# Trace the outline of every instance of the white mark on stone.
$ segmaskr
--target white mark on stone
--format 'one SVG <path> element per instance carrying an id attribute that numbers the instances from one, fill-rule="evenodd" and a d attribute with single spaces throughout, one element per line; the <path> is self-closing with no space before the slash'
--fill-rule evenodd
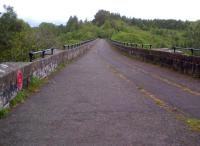
<path id="1" fill-rule="evenodd" d="M 5 71 L 0 69 L 0 72 L 5 73 Z"/>
<path id="2" fill-rule="evenodd" d="M 8 65 L 4 64 L 1 64 L 1 67 L 4 68 L 8 68 Z"/>

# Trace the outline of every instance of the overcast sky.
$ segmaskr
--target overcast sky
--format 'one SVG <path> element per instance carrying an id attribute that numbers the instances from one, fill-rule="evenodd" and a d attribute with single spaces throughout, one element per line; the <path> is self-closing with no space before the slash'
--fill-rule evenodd
<path id="1" fill-rule="evenodd" d="M 193 20 L 200 20 L 200 0 L 0 0 L 0 13 L 3 9 L 3 4 L 9 5 L 14 7 L 14 9 L 18 15 L 18 17 L 23 19 L 28 22 L 32 25 L 36 25 L 41 22 L 50 22 L 58 24 L 62 23 L 65 24 L 71 15 L 76 15 L 79 19 L 86 20 L 84 19 L 92 20 L 96 12 L 100 9 L 102 9 L 117 13 L 119 13 L 128 17 L 133 17 L 147 19 L 152 19 L 156 18 L 165 19 L 170 19 Z"/>

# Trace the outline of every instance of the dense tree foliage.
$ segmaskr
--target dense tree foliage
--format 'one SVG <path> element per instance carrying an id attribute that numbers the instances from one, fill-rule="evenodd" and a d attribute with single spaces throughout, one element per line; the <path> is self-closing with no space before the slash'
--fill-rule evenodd
<path id="1" fill-rule="evenodd" d="M 28 61 L 28 53 L 32 50 L 37 50 L 46 49 L 51 47 L 62 48 L 63 44 L 77 43 L 77 42 L 97 37 L 99 32 L 99 28 L 91 23 L 92 22 L 87 22 L 83 23 L 83 22 L 78 20 L 77 16 L 70 17 L 66 25 L 57 25 L 50 23 L 43 22 L 37 27 L 32 28 L 26 23 L 22 20 L 18 19 L 17 16 L 12 7 L 8 6 L 4 6 L 5 12 L 0 13 L 0 62 L 7 61 Z"/>
<path id="2" fill-rule="evenodd" d="M 43 22 L 37 27 L 30 27 L 29 24 L 17 18 L 17 15 L 14 11 L 12 7 L 8 6 L 4 6 L 5 12 L 0 13 L 0 62 L 5 61 L 24 61 L 28 60 L 28 52 L 31 50 L 39 50 L 51 47 L 61 48 L 63 44 L 67 44 L 74 43 L 85 40 L 97 37 L 106 38 L 110 38 L 121 41 L 139 43 L 149 43 L 153 45 L 153 47 L 171 47 L 175 45 L 177 46 L 190 47 L 200 48 L 200 21 L 192 22 L 188 21 L 174 20 L 162 20 L 158 19 L 152 20 L 146 20 L 134 18 L 128 18 L 117 13 L 111 13 L 108 11 L 100 10 L 96 13 L 93 21 L 84 21 L 80 20 L 75 16 L 71 16 L 65 25 L 56 25 L 51 23 L 47 23 Z"/>
<path id="3" fill-rule="evenodd" d="M 81 23 L 79 22 L 77 17 L 75 16 L 73 17 L 71 16 L 68 21 L 66 26 L 66 30 L 69 32 L 74 32 L 74 31 L 78 30 Z"/>
<path id="4" fill-rule="evenodd" d="M 5 6 L 4 7 L 6 11 L 6 13 L 3 13 L 0 18 L 0 48 L 4 50 L 4 49 L 8 49 L 12 45 L 12 41 L 10 40 L 14 39 L 15 35 L 20 32 L 24 30 L 28 25 L 27 25 L 21 20 L 17 19 L 17 15 L 16 14 L 13 10 L 13 8 L 8 6 L 9 7 Z M 9 40 L 11 41 L 8 41 Z"/>

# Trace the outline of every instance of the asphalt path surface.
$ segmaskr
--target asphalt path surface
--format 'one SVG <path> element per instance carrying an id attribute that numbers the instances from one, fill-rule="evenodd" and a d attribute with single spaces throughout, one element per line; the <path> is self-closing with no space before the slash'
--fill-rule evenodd
<path id="1" fill-rule="evenodd" d="M 161 146 L 200 146 L 200 134 L 191 130 L 181 117 L 188 118 L 200 118 L 200 81 L 191 78 L 161 67 L 131 59 L 121 54 L 116 49 L 111 47 L 105 40 L 99 39 L 89 52 L 50 78 L 48 83 L 38 92 L 28 98 L 25 103 L 18 106 L 13 110 L 7 118 L 0 120 L 0 146 L 80 146 Z"/>

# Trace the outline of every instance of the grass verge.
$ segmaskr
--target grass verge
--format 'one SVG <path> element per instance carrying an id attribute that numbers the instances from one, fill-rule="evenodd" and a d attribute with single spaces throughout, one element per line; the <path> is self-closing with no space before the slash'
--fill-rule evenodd
<path id="1" fill-rule="evenodd" d="M 0 112 L 0 119 L 5 118 L 8 114 L 10 110 L 10 108 L 4 108 L 6 109 L 1 109 Z"/>
<path id="2" fill-rule="evenodd" d="M 23 103 L 26 98 L 27 92 L 26 90 L 21 90 L 23 91 L 19 91 L 16 96 L 16 97 L 11 100 L 10 103 L 10 107 L 15 107 L 17 104 L 22 103 Z"/>
<path id="3" fill-rule="evenodd" d="M 187 123 L 193 131 L 195 131 L 200 132 L 200 120 L 199 119 L 191 118 L 187 120 Z"/>
<path id="4" fill-rule="evenodd" d="M 15 107 L 20 104 L 25 102 L 26 98 L 33 93 L 38 92 L 41 87 L 45 82 L 46 84 L 47 79 L 45 78 L 46 79 L 41 79 L 34 77 L 32 77 L 29 85 L 28 88 L 22 90 L 18 92 L 16 96 L 10 101 L 9 107 L 1 109 L 0 110 L 0 119 L 7 117 L 10 111 Z"/>
<path id="5" fill-rule="evenodd" d="M 38 92 L 42 85 L 46 83 L 47 82 L 47 78 L 41 79 L 34 77 L 33 78 L 32 76 L 31 81 L 28 87 L 28 88 L 22 90 L 18 92 L 16 96 L 10 101 L 10 108 L 16 107 L 19 104 L 24 102 L 29 95 L 33 93 Z"/>
<path id="6" fill-rule="evenodd" d="M 29 86 L 28 84 L 28 88 L 26 88 L 18 92 L 16 96 L 11 100 L 9 106 L 10 104 L 10 106 L 6 108 L 0 109 L 0 119 L 5 118 L 6 118 L 11 110 L 18 105 L 25 102 L 26 98 L 30 95 L 34 93 L 39 91 L 42 86 L 48 82 L 48 77 L 44 78 L 45 79 L 41 79 L 34 77 L 32 77 Z M 67 61 L 63 63 L 59 64 L 55 71 L 54 71 L 49 75 L 52 76 L 56 74 L 54 73 L 56 73 L 65 67 L 73 61 L 71 60 L 72 61 Z"/>

